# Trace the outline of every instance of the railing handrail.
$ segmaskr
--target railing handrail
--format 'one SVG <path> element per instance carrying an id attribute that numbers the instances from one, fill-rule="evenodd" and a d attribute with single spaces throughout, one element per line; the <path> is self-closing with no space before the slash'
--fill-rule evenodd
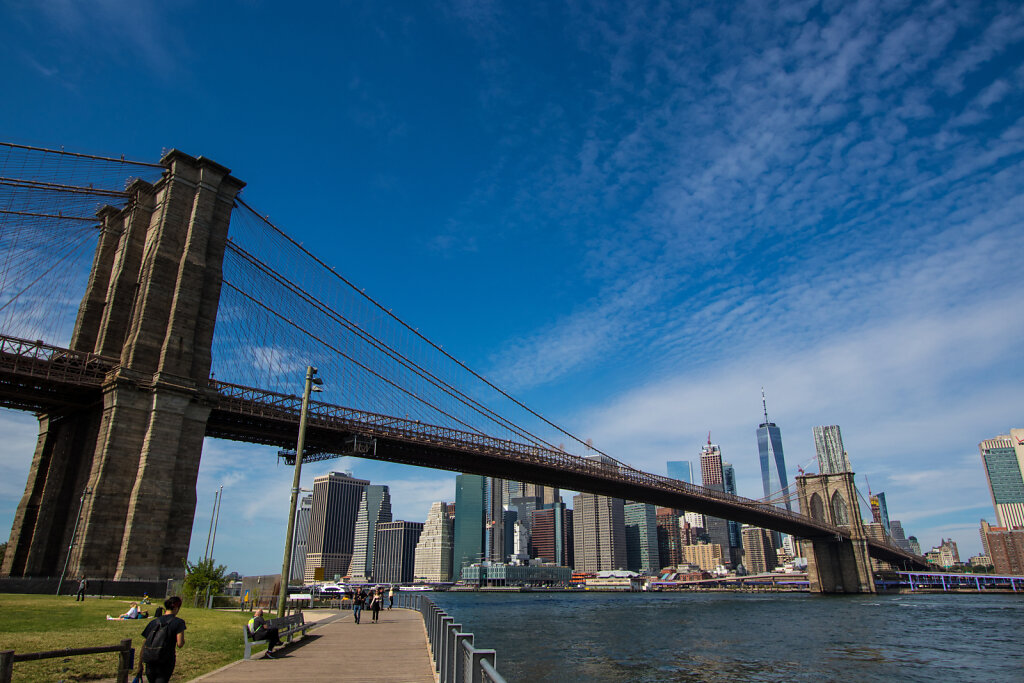
<path id="1" fill-rule="evenodd" d="M 428 597 L 418 593 L 400 592 L 398 606 L 419 611 L 423 617 L 433 666 L 439 683 L 506 683 L 505 679 L 497 670 L 495 663 L 496 650 L 476 647 L 473 642 L 474 634 L 462 632 L 462 624 L 455 624 L 453 618 L 441 609 Z"/>

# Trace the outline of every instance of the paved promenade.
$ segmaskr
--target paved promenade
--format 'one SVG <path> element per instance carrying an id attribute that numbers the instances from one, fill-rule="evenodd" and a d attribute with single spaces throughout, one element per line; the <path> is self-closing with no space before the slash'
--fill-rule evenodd
<path id="1" fill-rule="evenodd" d="M 264 681 L 383 681 L 435 683 L 434 673 L 428 651 L 426 632 L 420 612 L 396 608 L 380 612 L 380 623 L 372 624 L 370 611 L 364 611 L 361 625 L 354 624 L 351 612 L 345 611 L 340 619 L 328 622 L 313 629 L 305 639 L 299 639 L 280 650 L 280 657 L 265 660 L 261 652 L 248 661 L 242 660 L 195 679 L 210 682 L 254 683 Z"/>

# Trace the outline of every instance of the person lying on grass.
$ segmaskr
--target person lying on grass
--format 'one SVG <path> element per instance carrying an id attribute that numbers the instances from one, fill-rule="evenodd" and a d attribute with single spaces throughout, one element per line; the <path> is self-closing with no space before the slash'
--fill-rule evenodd
<path id="1" fill-rule="evenodd" d="M 106 617 L 107 620 L 131 620 L 144 618 L 148 617 L 148 613 L 140 611 L 139 608 L 138 603 L 133 601 L 128 611 L 125 613 L 116 617 L 108 615 Z"/>

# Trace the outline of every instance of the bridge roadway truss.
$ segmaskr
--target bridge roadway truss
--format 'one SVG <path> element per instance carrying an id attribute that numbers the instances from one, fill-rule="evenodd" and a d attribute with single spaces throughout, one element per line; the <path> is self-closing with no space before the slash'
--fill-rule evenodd
<path id="1" fill-rule="evenodd" d="M 376 440 L 376 449 L 362 457 L 432 468 L 519 480 L 697 512 L 784 532 L 803 539 L 850 538 L 849 529 L 835 526 L 758 501 L 720 492 L 619 464 L 608 464 L 559 451 L 456 429 L 318 402 L 311 403 L 305 444 L 313 452 L 332 452 L 354 435 Z M 118 360 L 28 340 L 0 336 L 0 406 L 37 412 L 58 411 L 102 402 L 101 387 L 117 370 Z M 290 449 L 296 443 L 301 397 L 210 380 L 208 398 L 213 405 L 207 424 L 206 436 Z M 927 566 L 922 559 L 886 542 L 868 539 L 870 556 L 902 566 L 917 568 Z"/>

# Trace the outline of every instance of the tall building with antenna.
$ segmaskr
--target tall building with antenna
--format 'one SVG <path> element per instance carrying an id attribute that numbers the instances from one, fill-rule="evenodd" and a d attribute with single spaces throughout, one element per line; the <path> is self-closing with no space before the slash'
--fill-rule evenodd
<path id="1" fill-rule="evenodd" d="M 764 496 L 766 500 L 777 506 L 792 511 L 791 494 L 786 468 L 780 428 L 774 423 L 768 420 L 765 395 L 762 387 L 762 401 L 764 413 L 764 421 L 756 430 Z"/>
<path id="2" fill-rule="evenodd" d="M 721 451 L 718 445 L 712 444 L 709 432 L 707 444 L 701 448 L 700 460 L 702 483 L 703 487 L 725 492 L 725 478 L 723 468 Z M 711 543 L 720 545 L 724 555 L 728 556 L 731 545 L 728 522 L 722 518 L 705 516 L 705 529 Z"/>

